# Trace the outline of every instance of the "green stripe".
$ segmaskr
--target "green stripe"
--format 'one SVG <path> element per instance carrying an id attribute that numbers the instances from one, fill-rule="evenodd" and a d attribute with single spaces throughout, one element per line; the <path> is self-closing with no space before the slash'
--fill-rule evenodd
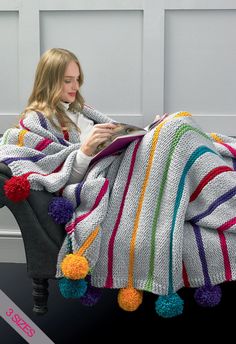
<path id="1" fill-rule="evenodd" d="M 13 129 L 11 128 L 10 128 L 6 130 L 3 136 L 1 141 L 1 145 L 3 145 L 7 144 L 8 140 L 8 135 L 9 137 L 10 131 Z"/>
<path id="2" fill-rule="evenodd" d="M 157 227 L 156 229 L 157 221 L 159 216 L 161 203 L 166 182 L 170 164 L 175 150 L 180 140 L 185 133 L 190 130 L 194 131 L 202 136 L 208 140 L 211 141 L 211 139 L 203 132 L 199 129 L 186 124 L 182 124 L 177 130 L 173 139 L 166 163 L 160 187 L 160 191 L 157 202 L 154 214 L 153 222 L 152 226 L 151 243 L 151 249 L 149 265 L 149 269 L 147 281 L 145 285 L 146 290 L 151 292 L 153 287 L 153 274 L 154 270 L 155 252 L 155 241 L 156 233 Z"/>

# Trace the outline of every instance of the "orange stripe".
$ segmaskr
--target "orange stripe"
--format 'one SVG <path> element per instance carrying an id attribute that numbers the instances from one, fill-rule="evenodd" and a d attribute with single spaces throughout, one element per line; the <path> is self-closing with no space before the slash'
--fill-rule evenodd
<path id="1" fill-rule="evenodd" d="M 156 147 L 161 129 L 164 125 L 167 122 L 173 119 L 174 118 L 183 117 L 185 116 L 190 118 L 191 114 L 187 112 L 179 112 L 172 118 L 167 117 L 164 121 L 159 124 L 155 130 L 152 143 L 151 152 L 149 158 L 146 172 L 143 184 L 141 190 L 141 194 L 138 202 L 138 206 L 135 219 L 130 246 L 130 259 L 128 275 L 128 287 L 132 287 L 133 285 L 133 273 L 134 269 L 135 249 L 135 244 L 137 233 L 140 217 L 143 203 L 146 189 L 148 184 L 148 181 L 150 174 L 153 160 Z"/>
<path id="2" fill-rule="evenodd" d="M 91 245 L 96 238 L 100 229 L 98 225 L 96 228 L 89 236 L 85 241 L 81 247 L 76 253 L 77 255 L 82 256 L 84 253 Z"/>
<path id="3" fill-rule="evenodd" d="M 214 133 L 210 133 L 210 135 L 213 139 L 213 140 L 217 142 L 222 143 L 223 141 L 218 135 Z"/>
<path id="4" fill-rule="evenodd" d="M 18 136 L 18 144 L 16 145 L 20 146 L 24 146 L 24 137 L 27 133 L 28 131 L 24 129 L 22 130 L 21 130 Z"/>

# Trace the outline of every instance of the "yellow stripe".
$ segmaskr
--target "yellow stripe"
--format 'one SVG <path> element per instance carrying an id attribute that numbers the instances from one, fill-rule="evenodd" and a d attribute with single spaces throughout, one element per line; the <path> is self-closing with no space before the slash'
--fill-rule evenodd
<path id="1" fill-rule="evenodd" d="M 177 113 L 174 117 L 174 118 L 183 117 L 191 117 L 192 115 L 188 112 L 181 112 Z"/>
<path id="2" fill-rule="evenodd" d="M 213 139 L 214 141 L 219 142 L 223 142 L 223 141 L 219 136 L 214 133 L 210 133 L 210 135 Z"/>
<path id="3" fill-rule="evenodd" d="M 80 256 L 82 256 L 84 253 L 86 251 L 96 238 L 98 234 L 100 227 L 99 229 L 99 225 L 89 236 L 85 241 L 81 247 L 76 253 L 77 254 Z"/>
<path id="4" fill-rule="evenodd" d="M 28 131 L 24 129 L 22 130 L 21 130 L 18 136 L 18 144 L 16 145 L 20 146 L 24 146 L 24 137 L 27 133 Z"/>
<path id="5" fill-rule="evenodd" d="M 174 117 L 170 118 L 167 117 L 164 121 L 159 124 L 155 130 L 153 137 L 152 145 L 145 176 L 143 184 L 141 190 L 141 194 L 139 199 L 138 206 L 135 219 L 134 224 L 130 246 L 130 258 L 128 276 L 128 287 L 133 287 L 133 272 L 134 268 L 135 248 L 135 244 L 138 227 L 142 208 L 143 203 L 146 189 L 148 184 L 148 181 L 150 174 L 155 151 L 161 129 L 165 123 L 173 119 L 174 118 L 183 117 L 185 116 L 190 118 L 191 114 L 187 112 L 178 112 Z"/>

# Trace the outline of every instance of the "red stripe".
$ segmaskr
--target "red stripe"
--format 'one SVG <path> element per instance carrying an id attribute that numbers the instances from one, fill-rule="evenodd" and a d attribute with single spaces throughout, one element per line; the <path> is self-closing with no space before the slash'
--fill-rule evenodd
<path id="1" fill-rule="evenodd" d="M 38 143 L 36 147 L 35 148 L 36 150 L 41 151 L 46 148 L 49 144 L 53 142 L 51 139 L 46 138 L 44 139 Z"/>
<path id="2" fill-rule="evenodd" d="M 51 173 L 55 173 L 60 171 L 62 168 L 64 164 L 64 161 L 62 164 L 58 166 L 51 172 L 47 174 L 43 174 L 38 172 L 32 172 L 34 171 L 28 172 L 24 174 L 23 175 L 27 177 L 33 174 L 44 176 L 47 176 L 51 174 Z"/>
<path id="3" fill-rule="evenodd" d="M 69 141 L 69 134 L 67 130 L 65 129 L 61 130 L 63 131 L 63 135 L 65 140 L 68 141 Z"/>
<path id="4" fill-rule="evenodd" d="M 236 149 L 233 148 L 233 147 L 226 143 L 222 142 L 219 143 L 221 144 L 227 148 L 232 154 L 235 158 L 236 156 Z"/>
<path id="5" fill-rule="evenodd" d="M 234 170 L 228 166 L 221 166 L 212 170 L 201 180 L 199 184 L 195 190 L 192 194 L 190 198 L 190 202 L 194 201 L 198 196 L 204 187 L 214 178 L 220 174 L 225 172 L 232 171 Z"/>
<path id="6" fill-rule="evenodd" d="M 236 217 L 235 217 L 231 219 L 226 222 L 219 227 L 218 226 L 217 230 L 222 232 L 228 229 L 234 225 L 236 224 Z"/>
<path id="7" fill-rule="evenodd" d="M 22 127 L 26 130 L 30 131 L 30 129 L 25 126 L 23 122 L 23 120 L 22 118 L 19 122 L 19 123 L 21 126 Z"/>
<path id="8" fill-rule="evenodd" d="M 133 173 L 136 156 L 138 148 L 141 142 L 141 140 L 139 140 L 136 145 L 133 152 L 131 161 L 130 168 L 122 199 L 119 211 L 115 225 L 109 242 L 108 251 L 108 270 L 106 282 L 105 287 L 110 288 L 113 286 L 113 259 L 114 245 L 116 234 L 117 233 L 121 218 L 124 206 L 126 195 L 127 194 L 131 179 Z"/>
<path id="9" fill-rule="evenodd" d="M 182 275 L 185 288 L 186 287 L 190 287 L 190 283 L 188 277 L 186 268 L 184 262 L 182 262 Z"/>
<path id="10" fill-rule="evenodd" d="M 232 279 L 232 274 L 231 270 L 230 261 L 228 253 L 227 245 L 224 233 L 219 231 L 219 235 L 221 247 L 222 252 L 223 256 L 225 271 L 225 277 L 227 281 L 233 280 Z"/>
<path id="11" fill-rule="evenodd" d="M 55 173 L 60 171 L 62 168 L 64 164 L 64 162 L 62 163 L 51 172 L 51 173 Z"/>

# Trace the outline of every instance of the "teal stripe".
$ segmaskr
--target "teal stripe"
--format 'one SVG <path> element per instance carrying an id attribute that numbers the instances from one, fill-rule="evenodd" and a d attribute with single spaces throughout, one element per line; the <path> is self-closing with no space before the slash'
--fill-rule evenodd
<path id="1" fill-rule="evenodd" d="M 199 134 L 205 138 L 209 141 L 212 141 L 211 137 L 210 137 L 199 129 L 191 126 L 187 124 L 182 124 L 178 129 L 175 134 L 173 138 L 168 156 L 166 162 L 160 187 L 160 191 L 157 202 L 154 214 L 152 228 L 151 241 L 150 250 L 151 248 L 149 263 L 149 269 L 147 281 L 145 285 L 146 290 L 151 292 L 153 288 L 153 276 L 155 264 L 154 265 L 155 259 L 155 240 L 157 229 L 157 223 L 160 211 L 160 208 L 167 179 L 167 177 L 172 158 L 174 154 L 176 148 L 180 140 L 185 133 L 190 130 L 194 131 Z"/>
<path id="2" fill-rule="evenodd" d="M 175 225 L 178 211 L 183 193 L 185 182 L 186 177 L 188 173 L 188 172 L 194 163 L 199 157 L 208 152 L 218 155 L 216 152 L 209 148 L 205 146 L 200 146 L 192 153 L 184 168 L 178 187 L 177 195 L 176 197 L 174 211 L 171 228 L 170 238 L 169 255 L 169 279 L 168 294 L 174 293 L 173 292 L 173 238 Z"/>

